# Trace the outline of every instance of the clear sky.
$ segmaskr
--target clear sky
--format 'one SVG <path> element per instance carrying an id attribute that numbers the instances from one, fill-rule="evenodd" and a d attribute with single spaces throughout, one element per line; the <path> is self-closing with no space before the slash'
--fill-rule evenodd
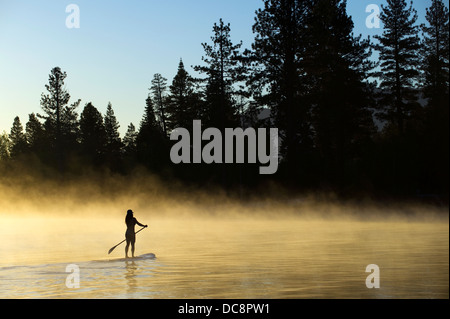
<path id="1" fill-rule="evenodd" d="M 262 6 L 262 0 L 146 0 L 19 0 L 0 0 L 0 130 L 9 133 L 15 116 L 19 116 L 24 127 L 30 113 L 41 113 L 40 98 L 45 89 L 51 69 L 56 66 L 67 72 L 66 87 L 71 95 L 71 101 L 82 100 L 78 113 L 82 111 L 85 104 L 91 102 L 104 115 L 108 102 L 112 103 L 116 116 L 121 126 L 120 131 L 123 136 L 129 123 L 133 122 L 138 127 L 143 114 L 150 83 L 155 73 L 161 73 L 171 84 L 181 57 L 188 71 L 194 75 L 191 65 L 201 64 L 201 58 L 204 53 L 201 43 L 210 41 L 213 24 L 221 18 L 231 24 L 232 40 L 236 42 L 242 40 L 244 48 L 250 48 L 253 38 L 252 28 L 256 10 Z M 385 0 L 348 0 L 348 13 L 354 18 L 355 34 L 372 35 L 383 30 L 366 28 L 366 6 L 370 4 L 384 4 Z M 66 28 L 66 7 L 73 3 L 80 8 L 80 29 L 70 29 Z M 425 10 L 432 0 L 415 0 L 414 6 L 418 12 L 420 21 L 424 18 Z"/>

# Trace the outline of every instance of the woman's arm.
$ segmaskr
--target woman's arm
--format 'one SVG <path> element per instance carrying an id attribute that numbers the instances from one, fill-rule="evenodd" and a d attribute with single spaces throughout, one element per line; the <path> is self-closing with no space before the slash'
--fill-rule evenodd
<path id="1" fill-rule="evenodd" d="M 145 225 L 144 225 L 138 222 L 136 218 L 135 220 L 137 225 L 141 226 L 139 227 L 143 227 L 147 228 L 149 226 Z"/>

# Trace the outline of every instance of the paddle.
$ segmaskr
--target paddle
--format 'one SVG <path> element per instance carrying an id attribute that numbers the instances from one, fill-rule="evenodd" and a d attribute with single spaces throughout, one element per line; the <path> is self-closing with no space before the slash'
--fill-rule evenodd
<path id="1" fill-rule="evenodd" d="M 110 249 L 108 253 L 109 254 L 110 254 L 120 245 L 126 241 L 126 239 L 124 240 L 115 246 Z M 148 227 L 143 227 L 143 228 L 136 232 L 135 234 L 137 234 L 146 228 Z"/>

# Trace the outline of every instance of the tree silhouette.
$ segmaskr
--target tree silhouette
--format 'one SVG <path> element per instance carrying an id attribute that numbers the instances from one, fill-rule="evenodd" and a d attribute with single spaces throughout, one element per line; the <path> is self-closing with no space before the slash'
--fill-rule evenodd
<path id="1" fill-rule="evenodd" d="M 351 178 L 352 173 L 349 165 L 362 155 L 362 146 L 370 141 L 375 129 L 370 108 L 372 103 L 370 88 L 366 81 L 375 64 L 369 60 L 371 53 L 369 40 L 361 40 L 361 36 L 355 37 L 353 33 L 353 22 L 346 12 L 346 1 L 338 0 L 316 0 L 307 17 L 305 37 L 305 49 L 303 61 L 305 75 L 302 80 L 308 85 L 308 93 L 305 100 L 311 105 L 312 125 L 314 132 L 314 144 L 319 153 L 321 160 L 320 170 L 322 174 L 326 174 L 326 180 L 330 179 L 337 183 L 344 183 Z"/>
<path id="2" fill-rule="evenodd" d="M 64 85 L 64 81 L 68 75 L 58 67 L 56 67 L 51 70 L 49 77 L 49 84 L 44 85 L 49 94 L 42 93 L 41 98 L 41 107 L 45 114 L 43 115 L 38 114 L 38 117 L 45 120 L 45 128 L 47 139 L 47 146 L 50 152 L 54 152 L 56 156 L 56 160 L 60 173 L 64 168 L 65 154 L 75 147 L 78 133 L 78 115 L 76 109 L 82 100 L 78 100 L 69 106 L 70 95 Z"/>
<path id="3" fill-rule="evenodd" d="M 123 146 L 119 131 L 120 126 L 113 111 L 112 104 L 108 103 L 107 109 L 106 113 L 104 117 L 105 139 L 104 152 L 105 159 L 105 163 L 112 169 L 116 171 L 120 169 L 121 155 L 122 148 Z"/>
<path id="4" fill-rule="evenodd" d="M 162 76 L 162 75 L 158 73 L 154 75 L 154 76 L 150 90 L 152 93 L 154 103 L 156 104 L 155 107 L 157 111 L 156 113 L 160 123 L 165 136 L 167 136 L 167 122 L 166 113 L 165 96 L 165 92 L 167 88 L 167 79 Z"/>
<path id="5" fill-rule="evenodd" d="M 206 56 L 201 57 L 206 66 L 194 66 L 194 69 L 201 74 L 205 74 L 206 78 L 197 81 L 206 82 L 205 97 L 206 98 L 205 113 L 202 118 L 206 126 L 215 127 L 221 129 L 228 127 L 235 127 L 238 122 L 236 116 L 237 112 L 233 98 L 236 89 L 235 84 L 242 80 L 241 75 L 240 55 L 239 50 L 243 43 L 233 44 L 231 40 L 231 29 L 230 24 L 225 24 L 221 18 L 218 25 L 216 22 L 213 27 L 212 45 L 205 43 L 202 44 Z"/>
<path id="6" fill-rule="evenodd" d="M 0 160 L 6 160 L 10 158 L 10 154 L 11 142 L 10 142 L 8 134 L 5 132 L 4 132 L 0 134 Z"/>
<path id="7" fill-rule="evenodd" d="M 161 125 L 157 122 L 155 114 L 155 108 L 151 96 L 149 95 L 146 101 L 146 106 L 143 118 L 140 124 L 139 132 L 138 132 L 136 140 L 137 158 L 138 162 L 150 169 L 159 169 L 167 163 L 169 155 L 167 137 L 163 131 Z"/>
<path id="8" fill-rule="evenodd" d="M 416 10 L 412 7 L 412 1 L 408 9 L 406 0 L 387 0 L 387 7 L 382 5 L 382 11 L 380 15 L 380 19 L 384 24 L 383 34 L 374 36 L 380 43 L 373 46 L 380 52 L 381 70 L 377 75 L 381 80 L 380 87 L 382 90 L 381 108 L 379 112 L 380 119 L 385 120 L 392 124 L 395 124 L 399 133 L 403 133 L 405 128 L 405 121 L 410 117 L 413 110 L 417 105 L 417 92 L 416 87 L 419 74 L 418 70 L 419 64 L 419 51 L 420 45 L 418 35 L 418 26 L 415 24 L 418 18 Z"/>
<path id="9" fill-rule="evenodd" d="M 308 149 L 311 144 L 309 109 L 302 97 L 302 93 L 307 91 L 303 83 L 301 75 L 304 71 L 302 64 L 305 46 L 305 29 L 307 9 L 307 1 L 293 0 L 264 0 L 264 8 L 257 10 L 253 31 L 256 35 L 250 56 L 250 62 L 252 66 L 251 77 L 248 83 L 252 90 L 254 98 L 260 105 L 265 105 L 270 108 L 275 126 L 279 128 L 282 145 L 282 151 L 284 159 L 287 164 L 288 176 L 292 176 L 302 166 L 298 164 L 300 149 Z"/>
<path id="10" fill-rule="evenodd" d="M 137 161 L 137 139 L 138 133 L 133 123 L 130 123 L 124 136 L 122 140 L 122 151 L 121 151 L 124 167 L 124 172 L 126 173 L 131 171 L 135 168 Z"/>
<path id="11" fill-rule="evenodd" d="M 42 94 L 41 99 L 41 106 L 46 115 L 41 117 L 55 124 L 56 128 L 56 139 L 58 139 L 61 134 L 62 111 L 64 107 L 69 103 L 70 95 L 64 87 L 64 81 L 67 76 L 67 72 L 62 72 L 59 67 L 54 67 L 51 71 L 49 78 L 49 84 L 46 84 L 45 87 L 49 93 L 46 95 Z"/>
<path id="12" fill-rule="evenodd" d="M 441 0 L 432 0 L 432 5 L 426 11 L 426 16 L 427 24 L 422 25 L 422 29 L 424 33 L 424 38 L 422 51 L 424 56 L 424 64 L 425 81 L 424 88 L 425 96 L 432 100 L 444 101 L 448 101 L 449 75 L 449 11 Z"/>
<path id="13" fill-rule="evenodd" d="M 29 115 L 29 119 L 26 125 L 25 131 L 25 135 L 28 145 L 30 152 L 38 156 L 38 157 L 42 157 L 45 149 L 46 137 L 44 127 L 38 119 L 34 112 Z"/>
<path id="14" fill-rule="evenodd" d="M 169 88 L 171 92 L 167 98 L 167 109 L 169 116 L 169 121 L 168 125 L 170 130 L 181 127 L 191 130 L 193 120 L 201 119 L 202 110 L 201 109 L 201 100 L 199 94 L 195 90 L 195 85 L 194 80 L 185 69 L 183 61 L 180 60 L 177 73 L 174 78 Z"/>
<path id="15" fill-rule="evenodd" d="M 88 103 L 81 114 L 80 123 L 81 151 L 88 163 L 95 165 L 99 165 L 102 163 L 105 149 L 106 134 L 102 114 L 90 103 Z"/>
<path id="16" fill-rule="evenodd" d="M 135 126 L 131 122 L 128 127 L 127 131 L 123 139 L 123 144 L 124 152 L 130 154 L 134 154 L 136 150 L 136 144 L 137 134 Z"/>
<path id="17" fill-rule="evenodd" d="M 424 137 L 420 144 L 423 151 L 421 160 L 424 164 L 423 170 L 427 174 L 421 177 L 421 182 L 422 191 L 436 192 L 439 190 L 443 190 L 448 193 L 449 153 L 449 11 L 441 0 L 433 0 L 431 6 L 427 8 L 426 19 L 427 23 L 421 26 L 424 33 L 424 39 L 422 49 L 423 61 L 422 66 L 424 73 L 424 94 L 428 101 L 422 118 L 424 123 Z"/>
<path id="18" fill-rule="evenodd" d="M 11 130 L 11 132 L 9 135 L 9 140 L 11 141 L 10 156 L 13 158 L 17 157 L 25 152 L 26 148 L 27 148 L 27 144 L 24 132 L 24 130 L 19 117 L 17 116 L 14 120 Z"/>

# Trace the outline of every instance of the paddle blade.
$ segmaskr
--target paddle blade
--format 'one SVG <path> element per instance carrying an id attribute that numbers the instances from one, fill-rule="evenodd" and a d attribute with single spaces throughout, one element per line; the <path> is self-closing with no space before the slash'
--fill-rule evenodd
<path id="1" fill-rule="evenodd" d="M 108 252 L 108 255 L 112 253 L 115 249 L 117 246 L 112 247 Z"/>

